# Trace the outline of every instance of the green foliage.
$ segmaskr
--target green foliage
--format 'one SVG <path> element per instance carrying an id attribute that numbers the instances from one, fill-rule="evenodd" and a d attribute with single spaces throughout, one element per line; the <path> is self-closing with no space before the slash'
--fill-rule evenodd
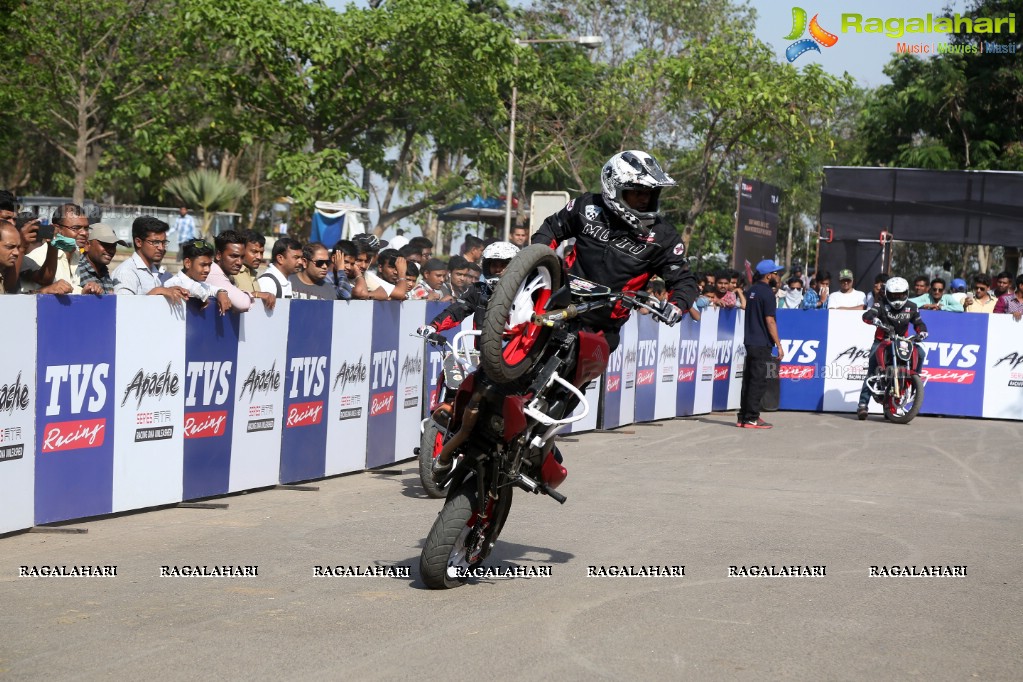
<path id="1" fill-rule="evenodd" d="M 209 236 L 214 211 L 232 209 L 236 203 L 248 190 L 242 182 L 221 177 L 216 171 L 208 170 L 191 171 L 184 176 L 173 178 L 164 183 L 164 189 L 189 207 L 199 207 L 203 209 L 202 235 Z"/>

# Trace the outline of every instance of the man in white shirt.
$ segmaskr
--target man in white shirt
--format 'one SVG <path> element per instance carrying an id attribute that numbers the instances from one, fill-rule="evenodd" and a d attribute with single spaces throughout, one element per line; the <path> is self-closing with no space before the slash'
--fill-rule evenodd
<path id="1" fill-rule="evenodd" d="M 189 214 L 187 207 L 183 206 L 179 208 L 179 215 L 175 222 L 175 230 L 177 234 L 178 244 L 178 249 L 176 258 L 177 262 L 182 262 L 184 244 L 198 237 L 195 220 L 193 216 Z"/>
<path id="2" fill-rule="evenodd" d="M 832 292 L 828 298 L 827 306 L 829 310 L 865 310 L 865 294 L 853 288 L 853 274 L 851 270 L 844 269 L 839 272 L 840 291 L 836 292 Z"/>
<path id="3" fill-rule="evenodd" d="M 189 295 L 186 289 L 174 286 L 165 287 L 160 279 L 160 264 L 166 252 L 168 243 L 166 234 L 169 230 L 169 224 L 153 216 L 142 215 L 133 220 L 132 231 L 135 253 L 116 268 L 112 276 L 117 282 L 114 293 L 129 295 L 162 295 L 171 303 L 180 303 L 188 299 Z"/>
<path id="4" fill-rule="evenodd" d="M 204 305 L 208 303 L 211 297 L 215 298 L 220 316 L 224 315 L 233 306 L 225 288 L 211 286 L 207 281 L 213 263 L 214 247 L 203 240 L 196 239 L 182 245 L 183 259 L 183 269 L 167 281 L 165 286 L 178 286 L 188 290 L 190 298 L 200 300 Z"/>
<path id="5" fill-rule="evenodd" d="M 293 288 L 289 278 L 298 271 L 303 259 L 302 244 L 295 239 L 284 236 L 276 241 L 272 250 L 272 261 L 266 272 L 257 279 L 260 285 L 260 289 L 274 294 L 278 298 L 293 298 Z"/>

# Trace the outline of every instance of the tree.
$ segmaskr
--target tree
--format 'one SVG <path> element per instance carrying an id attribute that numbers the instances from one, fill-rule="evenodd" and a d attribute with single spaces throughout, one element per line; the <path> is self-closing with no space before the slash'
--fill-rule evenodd
<path id="1" fill-rule="evenodd" d="M 190 172 L 184 176 L 168 180 L 164 185 L 166 191 L 179 199 L 185 205 L 191 207 L 200 207 L 203 212 L 201 234 L 205 239 L 211 236 L 210 228 L 216 211 L 231 209 L 239 199 L 247 193 L 248 189 L 242 182 L 222 178 L 218 172 L 210 170 L 198 170 Z"/>

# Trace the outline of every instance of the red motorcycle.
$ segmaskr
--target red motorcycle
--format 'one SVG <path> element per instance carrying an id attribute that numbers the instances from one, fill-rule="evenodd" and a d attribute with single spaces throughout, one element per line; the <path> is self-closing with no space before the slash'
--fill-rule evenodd
<path id="1" fill-rule="evenodd" d="M 877 346 L 877 370 L 866 382 L 874 400 L 881 404 L 884 416 L 887 420 L 900 424 L 908 424 L 919 412 L 923 403 L 926 380 L 919 372 L 922 358 L 917 343 L 920 339 L 918 335 L 908 336 L 900 335 L 887 325 L 878 325 L 887 333 L 887 338 Z"/>
<path id="2" fill-rule="evenodd" d="M 447 489 L 446 501 L 424 542 L 419 569 L 426 585 L 433 589 L 460 587 L 492 551 L 510 512 L 514 488 L 549 496 L 563 504 L 567 499 L 556 490 L 568 475 L 552 442 L 556 434 L 568 424 L 586 417 L 589 407 L 581 389 L 604 372 L 611 352 L 603 334 L 586 331 L 578 318 L 584 313 L 620 304 L 629 309 L 645 308 L 654 319 L 669 322 L 661 313 L 661 302 L 646 292 L 611 291 L 608 287 L 577 278 L 570 278 L 569 286 L 561 287 L 562 265 L 555 253 L 544 245 L 525 247 L 510 263 L 490 298 L 482 326 L 480 370 L 466 377 L 457 391 L 442 451 L 457 462 L 440 486 Z M 578 404 L 582 406 L 579 415 L 568 417 Z"/>

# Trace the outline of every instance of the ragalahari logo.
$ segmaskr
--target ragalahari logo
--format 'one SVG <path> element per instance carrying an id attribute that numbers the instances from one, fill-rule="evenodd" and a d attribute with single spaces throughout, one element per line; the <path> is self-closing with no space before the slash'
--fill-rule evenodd
<path id="1" fill-rule="evenodd" d="M 807 12 L 799 7 L 792 7 L 793 18 L 792 29 L 789 34 L 784 37 L 785 40 L 797 40 L 786 49 L 786 58 L 791 63 L 806 52 L 811 51 L 822 52 L 817 44 L 827 47 L 833 47 L 838 41 L 838 36 L 823 29 L 818 22 L 818 14 L 814 15 L 807 26 Z M 811 38 L 804 38 L 800 39 L 807 27 Z"/>

